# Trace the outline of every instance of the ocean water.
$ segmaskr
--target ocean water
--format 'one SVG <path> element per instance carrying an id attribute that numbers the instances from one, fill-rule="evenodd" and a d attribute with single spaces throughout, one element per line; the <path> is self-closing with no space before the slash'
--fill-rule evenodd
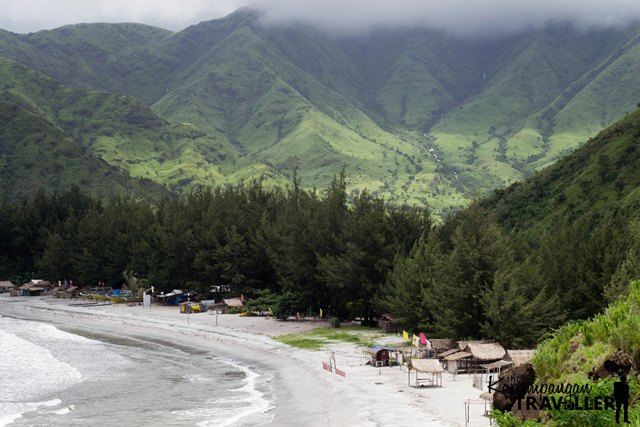
<path id="1" fill-rule="evenodd" d="M 117 334 L 90 334 L 78 331 L 63 331 L 49 324 L 0 316 L 0 426 L 68 426 L 79 425 L 158 426 L 250 426 L 267 424 L 272 420 L 273 396 L 269 374 L 259 368 L 241 365 L 229 359 L 203 351 L 197 351 L 198 342 L 188 349 L 177 347 L 167 343 L 134 338 L 123 338 Z"/>

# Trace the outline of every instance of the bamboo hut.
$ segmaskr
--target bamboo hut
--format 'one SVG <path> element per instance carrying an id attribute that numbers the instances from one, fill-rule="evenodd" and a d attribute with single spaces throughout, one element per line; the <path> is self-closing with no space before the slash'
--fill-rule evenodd
<path id="1" fill-rule="evenodd" d="M 397 333 L 400 331 L 400 327 L 397 325 L 395 317 L 390 314 L 383 314 L 378 320 L 378 324 L 382 331 L 388 333 Z"/>
<path id="2" fill-rule="evenodd" d="M 478 370 L 482 369 L 480 364 L 489 364 L 503 359 L 506 354 L 506 350 L 498 343 L 474 342 L 470 342 L 465 347 L 463 351 L 472 354 L 471 360 L 473 369 Z"/>
<path id="3" fill-rule="evenodd" d="M 514 366 L 517 366 L 521 364 L 529 362 L 533 355 L 534 350 L 507 350 L 507 355 L 505 359 L 512 361 Z"/>
<path id="4" fill-rule="evenodd" d="M 457 348 L 453 348 L 438 354 L 438 358 L 441 359 L 443 359 L 450 355 L 461 351 L 461 350 Z"/>
<path id="5" fill-rule="evenodd" d="M 8 281 L 0 281 L 0 293 L 5 293 L 10 292 L 15 289 L 15 286 L 12 282 Z"/>
<path id="6" fill-rule="evenodd" d="M 442 374 L 444 370 L 441 363 L 436 359 L 411 359 L 411 360 L 408 366 L 408 385 L 411 386 L 411 370 L 415 371 L 415 386 L 421 386 L 425 384 L 433 385 L 438 387 L 442 387 Z M 420 377 L 419 374 L 427 374 L 431 377 Z"/>
<path id="7" fill-rule="evenodd" d="M 456 374 L 460 372 L 469 372 L 473 365 L 472 357 L 474 356 L 471 353 L 463 351 L 457 351 L 448 355 L 443 358 L 445 362 L 447 367 L 447 371 L 451 373 Z"/>
<path id="8" fill-rule="evenodd" d="M 433 339 L 432 337 L 431 342 L 432 348 L 439 356 L 443 353 L 450 350 L 455 348 L 456 342 L 452 339 Z"/>

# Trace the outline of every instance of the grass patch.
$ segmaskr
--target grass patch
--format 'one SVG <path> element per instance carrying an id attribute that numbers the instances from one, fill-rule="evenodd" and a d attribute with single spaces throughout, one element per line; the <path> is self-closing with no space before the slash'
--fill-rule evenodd
<path id="1" fill-rule="evenodd" d="M 283 335 L 275 338 L 278 341 L 293 347 L 306 349 L 317 350 L 322 349 L 325 345 L 338 342 L 346 342 L 355 344 L 360 346 L 371 347 L 375 346 L 375 340 L 386 335 L 370 328 L 353 326 L 354 327 L 332 328 L 320 328 L 306 332 Z"/>

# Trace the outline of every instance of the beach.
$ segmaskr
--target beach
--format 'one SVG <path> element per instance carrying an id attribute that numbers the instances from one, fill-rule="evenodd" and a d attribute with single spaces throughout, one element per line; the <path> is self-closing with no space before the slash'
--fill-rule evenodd
<path id="1" fill-rule="evenodd" d="M 177 307 L 154 306 L 147 308 L 122 304 L 86 306 L 74 301 L 44 297 L 0 298 L 0 315 L 49 323 L 66 332 L 100 339 L 101 334 L 170 345 L 181 349 L 197 351 L 194 357 L 218 357 L 257 372 L 263 372 L 268 379 L 260 406 L 251 406 L 262 416 L 243 415 L 229 425 L 241 425 L 308 426 L 465 426 L 465 402 L 471 400 L 468 426 L 489 426 L 484 403 L 479 397 L 483 390 L 472 387 L 472 376 L 443 374 L 443 387 L 417 387 L 408 385 L 407 371 L 398 367 L 375 368 L 365 363 L 369 360 L 363 353 L 364 348 L 350 343 L 332 343 L 322 350 L 308 350 L 293 348 L 272 339 L 278 335 L 307 331 L 317 327 L 328 326 L 328 322 L 310 321 L 281 321 L 266 317 L 242 317 L 231 314 L 217 315 L 213 313 L 181 314 Z M 337 368 L 345 372 L 344 377 L 323 369 L 323 362 L 329 363 L 332 351 Z M 379 344 L 388 345 L 401 342 L 401 337 L 390 336 Z"/>

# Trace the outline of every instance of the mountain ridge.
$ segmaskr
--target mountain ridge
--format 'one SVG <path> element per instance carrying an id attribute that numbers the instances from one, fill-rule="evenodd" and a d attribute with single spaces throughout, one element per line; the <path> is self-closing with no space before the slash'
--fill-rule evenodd
<path id="1" fill-rule="evenodd" d="M 291 177 L 295 168 L 306 186 L 323 186 L 345 166 L 352 188 L 382 194 L 391 202 L 427 205 L 440 215 L 494 189 L 520 180 L 568 153 L 633 107 L 640 96 L 640 77 L 634 72 L 640 65 L 639 26 L 620 29 L 580 31 L 558 25 L 494 40 L 466 40 L 428 29 L 401 29 L 363 36 L 337 37 L 304 26 L 264 27 L 253 11 L 241 10 L 221 19 L 202 22 L 175 33 L 131 24 L 84 24 L 28 35 L 0 34 L 0 52 L 72 87 L 103 90 L 137 97 L 157 114 L 173 124 L 190 123 L 204 130 L 213 138 L 236 149 L 240 157 L 254 157 L 260 163 L 274 166 L 284 177 Z M 103 55 L 101 63 L 91 49 Z M 60 62 L 70 64 L 58 70 Z"/>

